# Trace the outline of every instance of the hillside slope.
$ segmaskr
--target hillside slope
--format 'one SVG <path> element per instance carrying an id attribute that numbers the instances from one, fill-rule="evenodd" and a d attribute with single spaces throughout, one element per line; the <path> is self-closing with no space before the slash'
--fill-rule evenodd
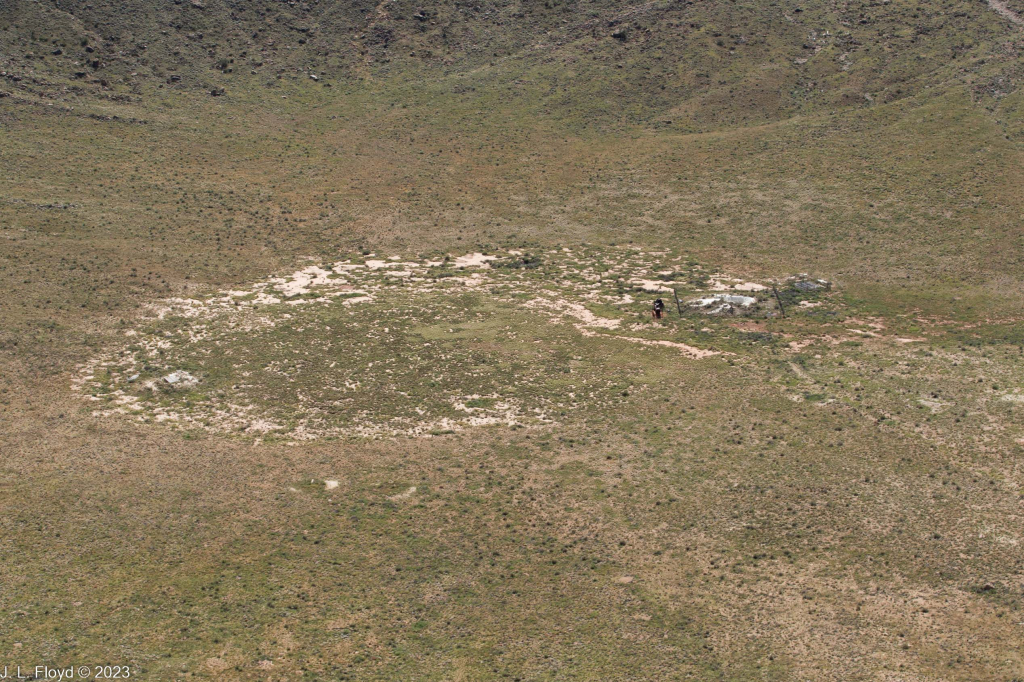
<path id="1" fill-rule="evenodd" d="M 734 2 L 533 2 L 375 3 L 183 1 L 179 2 L 52 1 L 33 3 L 7 2 L 0 12 L 0 43 L 7 73 L 23 77 L 19 87 L 31 89 L 24 76 L 53 79 L 39 91 L 61 98 L 60 86 L 109 97 L 143 95 L 152 87 L 253 91 L 276 86 L 279 80 L 315 76 L 323 82 L 380 79 L 390 82 L 448 82 L 457 88 L 512 89 L 516 96 L 538 100 L 538 110 L 557 118 L 578 114 L 586 120 L 646 122 L 687 130 L 777 120 L 801 113 L 892 101 L 957 81 L 975 86 L 979 97 L 1004 97 L 1016 91 L 1021 68 L 1008 20 L 984 4 L 959 0 L 933 3 L 891 2 L 742 4 Z"/>

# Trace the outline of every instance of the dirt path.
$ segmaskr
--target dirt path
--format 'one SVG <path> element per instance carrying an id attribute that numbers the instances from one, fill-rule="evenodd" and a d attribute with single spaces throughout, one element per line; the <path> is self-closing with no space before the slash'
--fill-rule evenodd
<path id="1" fill-rule="evenodd" d="M 1004 17 L 1016 25 L 1024 27 L 1024 19 L 1018 13 L 1011 9 L 1001 0 L 987 0 L 990 7 Z"/>

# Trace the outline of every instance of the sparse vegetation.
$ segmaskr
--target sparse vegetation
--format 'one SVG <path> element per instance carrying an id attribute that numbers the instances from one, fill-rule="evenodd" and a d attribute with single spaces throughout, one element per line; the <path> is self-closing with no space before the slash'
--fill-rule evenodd
<path id="1" fill-rule="evenodd" d="M 1021 677 L 1024 338 L 1020 224 L 1024 209 L 1021 31 L 1003 10 L 967 0 L 773 4 L 592 2 L 386 4 L 115 0 L 0 4 L 0 283 L 5 293 L 0 331 L 0 629 L 10 665 L 130 664 L 137 679 L 452 679 L 1013 680 Z M 716 295 L 753 298 L 751 305 L 691 304 Z M 668 305 L 663 321 L 649 314 L 656 295 Z"/>

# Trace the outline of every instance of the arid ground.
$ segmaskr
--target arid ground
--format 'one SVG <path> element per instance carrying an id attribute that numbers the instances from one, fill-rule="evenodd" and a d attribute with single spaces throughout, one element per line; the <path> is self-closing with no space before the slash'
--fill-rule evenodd
<path id="1" fill-rule="evenodd" d="M 763 3 L 714 2 L 304 2 L 0 0 L 0 616 L 0 666 L 125 665 L 142 680 L 1024 680 L 1024 36 L 1022 0 Z M 667 314 L 652 320 L 651 303 L 661 297 Z"/>

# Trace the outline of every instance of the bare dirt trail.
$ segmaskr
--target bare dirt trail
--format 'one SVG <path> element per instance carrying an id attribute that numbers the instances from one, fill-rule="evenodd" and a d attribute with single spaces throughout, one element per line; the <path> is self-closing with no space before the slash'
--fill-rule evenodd
<path id="1" fill-rule="evenodd" d="M 1002 0 L 987 0 L 990 7 L 998 13 L 1013 23 L 1024 28 L 1024 18 L 1016 12 L 1008 7 Z"/>

